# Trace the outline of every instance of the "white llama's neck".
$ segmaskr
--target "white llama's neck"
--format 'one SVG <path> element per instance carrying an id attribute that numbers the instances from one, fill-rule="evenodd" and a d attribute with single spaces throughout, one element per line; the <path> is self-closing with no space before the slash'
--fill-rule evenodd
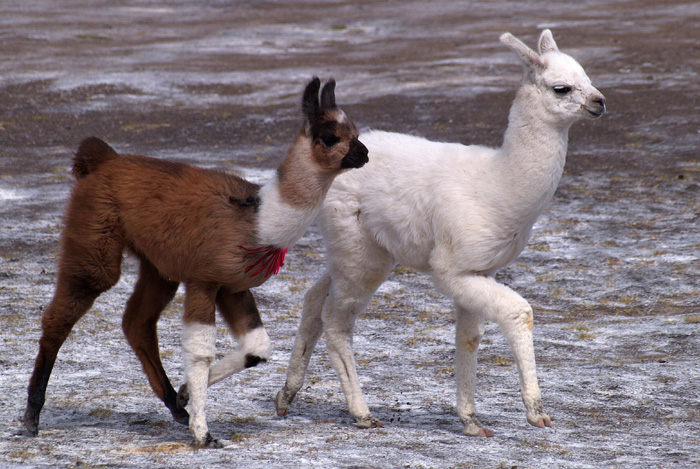
<path id="1" fill-rule="evenodd" d="M 562 123 L 539 106 L 538 91 L 534 87 L 522 86 L 518 92 L 509 114 L 509 122 L 501 149 L 497 152 L 496 163 L 500 166 L 499 171 L 506 189 L 518 192 L 512 200 L 518 200 L 521 207 L 525 205 L 530 206 L 532 211 L 539 213 L 550 200 L 556 189 L 563 172 L 566 156 L 568 140 L 568 132 L 571 122 Z"/>
<path id="2" fill-rule="evenodd" d="M 298 241 L 315 218 L 321 206 L 333 179 L 332 175 L 322 171 L 313 160 L 311 142 L 302 135 L 290 147 L 287 157 L 271 180 L 260 189 L 261 202 L 257 220 L 257 232 L 258 244 L 262 246 L 270 245 L 281 248 L 289 248 Z"/>

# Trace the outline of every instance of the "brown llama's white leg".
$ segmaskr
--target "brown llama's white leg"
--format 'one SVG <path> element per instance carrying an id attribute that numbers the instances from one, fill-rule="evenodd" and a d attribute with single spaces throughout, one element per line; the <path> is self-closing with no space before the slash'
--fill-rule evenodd
<path id="1" fill-rule="evenodd" d="M 184 327 L 181 341 L 183 346 L 186 381 L 190 399 L 190 415 L 189 426 L 199 446 L 217 448 L 222 447 L 221 443 L 213 438 L 208 430 L 205 411 L 208 382 L 209 369 L 215 357 L 216 334 L 215 319 L 215 301 L 216 289 L 210 287 L 189 283 L 186 288 Z"/>
<path id="2" fill-rule="evenodd" d="M 264 327 L 252 293 L 248 290 L 243 292 L 231 293 L 227 288 L 222 288 L 217 295 L 217 303 L 220 313 L 227 323 L 232 333 L 240 343 L 237 349 L 227 355 L 221 360 L 213 365 L 210 370 L 209 381 L 210 386 L 233 374 L 267 361 L 271 355 L 271 342 Z"/>
<path id="3" fill-rule="evenodd" d="M 224 287 L 219 290 L 216 299 L 219 311 L 229 327 L 233 336 L 239 341 L 239 346 L 233 351 L 217 362 L 212 365 L 209 371 L 208 385 L 210 386 L 234 374 L 269 360 L 271 353 L 271 342 L 265 330 L 252 294 L 249 290 L 233 293 Z M 177 397 L 178 406 L 183 407 L 188 404 L 189 394 L 187 383 L 180 387 Z"/>
<path id="4" fill-rule="evenodd" d="M 189 415 L 187 411 L 177 405 L 177 395 L 164 369 L 160 358 L 157 333 L 157 322 L 163 310 L 173 298 L 178 288 L 178 283 L 164 279 L 153 265 L 147 259 L 141 259 L 139 277 L 134 290 L 128 301 L 122 323 L 122 327 L 128 342 L 138 357 L 149 380 L 150 385 L 154 392 L 165 404 L 172 414 L 175 421 L 187 426 L 189 422 Z"/>

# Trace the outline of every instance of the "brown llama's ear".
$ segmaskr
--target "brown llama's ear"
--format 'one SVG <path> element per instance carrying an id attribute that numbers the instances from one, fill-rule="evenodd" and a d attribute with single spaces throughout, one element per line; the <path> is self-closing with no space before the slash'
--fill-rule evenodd
<path id="1" fill-rule="evenodd" d="M 335 89 L 336 83 L 332 77 L 323 87 L 321 94 L 321 108 L 336 108 L 335 95 Z"/>
<path id="2" fill-rule="evenodd" d="M 303 96 L 302 105 L 302 110 L 306 119 L 310 122 L 314 120 L 318 114 L 319 108 L 319 91 L 321 83 L 319 77 L 314 77 L 307 85 Z"/>

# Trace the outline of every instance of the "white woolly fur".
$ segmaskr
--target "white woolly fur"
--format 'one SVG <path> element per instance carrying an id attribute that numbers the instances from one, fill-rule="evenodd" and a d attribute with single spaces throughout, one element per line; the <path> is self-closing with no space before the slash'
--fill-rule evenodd
<path id="1" fill-rule="evenodd" d="M 467 434 L 487 436 L 494 434 L 477 421 L 474 400 L 476 373 L 476 353 L 485 320 L 495 321 L 508 340 L 517 362 L 527 421 L 538 427 L 552 426 L 543 408 L 536 376 L 532 338 L 533 310 L 524 298 L 492 278 L 496 271 L 510 262 L 525 248 L 532 226 L 554 194 L 564 168 L 570 125 L 584 117 L 599 117 L 605 110 L 604 97 L 594 88 L 578 62 L 559 51 L 549 29 L 541 33 L 538 54 L 507 32 L 500 39 L 520 56 L 526 75 L 512 105 L 502 147 L 495 149 L 477 145 L 435 142 L 409 135 L 374 130 L 360 135 L 369 152 L 371 161 L 365 168 L 339 176 L 330 189 L 319 217 L 328 251 L 328 271 L 306 295 L 302 320 L 291 357 L 285 386 L 276 398 L 278 413 L 284 415 L 301 386 L 311 352 L 321 332 L 325 329 L 330 360 L 339 376 L 351 413 L 361 427 L 381 425 L 371 414 L 362 395 L 352 355 L 352 333 L 355 320 L 396 262 L 431 274 L 437 288 L 454 300 L 457 319 L 456 344 L 457 411 Z"/>

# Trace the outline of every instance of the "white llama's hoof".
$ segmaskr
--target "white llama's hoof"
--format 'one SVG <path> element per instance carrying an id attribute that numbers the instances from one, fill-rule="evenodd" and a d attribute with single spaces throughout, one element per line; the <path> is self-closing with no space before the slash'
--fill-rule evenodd
<path id="1" fill-rule="evenodd" d="M 381 421 L 370 415 L 371 416 L 356 419 L 356 424 L 358 428 L 362 429 L 375 428 L 380 428 L 385 426 Z"/>
<path id="2" fill-rule="evenodd" d="M 531 406 L 526 406 L 526 416 L 528 423 L 534 426 L 539 428 L 552 427 L 552 423 L 550 418 L 544 411 L 544 409 L 541 400 L 537 399 Z"/>
<path id="3" fill-rule="evenodd" d="M 550 418 L 545 414 L 544 414 L 534 419 L 532 419 L 528 418 L 528 422 L 532 425 L 539 428 L 552 427 L 552 423 Z"/>
<path id="4" fill-rule="evenodd" d="M 476 417 L 476 415 L 472 414 L 468 418 L 463 420 L 464 427 L 464 431 L 465 435 L 471 436 L 484 437 L 493 437 L 494 435 L 493 431 L 486 427 L 481 424 Z"/>
<path id="5" fill-rule="evenodd" d="M 278 392 L 275 398 L 275 402 L 276 412 L 278 416 L 283 417 L 287 415 L 292 402 L 294 398 L 294 394 L 289 393 L 285 387 Z"/>

